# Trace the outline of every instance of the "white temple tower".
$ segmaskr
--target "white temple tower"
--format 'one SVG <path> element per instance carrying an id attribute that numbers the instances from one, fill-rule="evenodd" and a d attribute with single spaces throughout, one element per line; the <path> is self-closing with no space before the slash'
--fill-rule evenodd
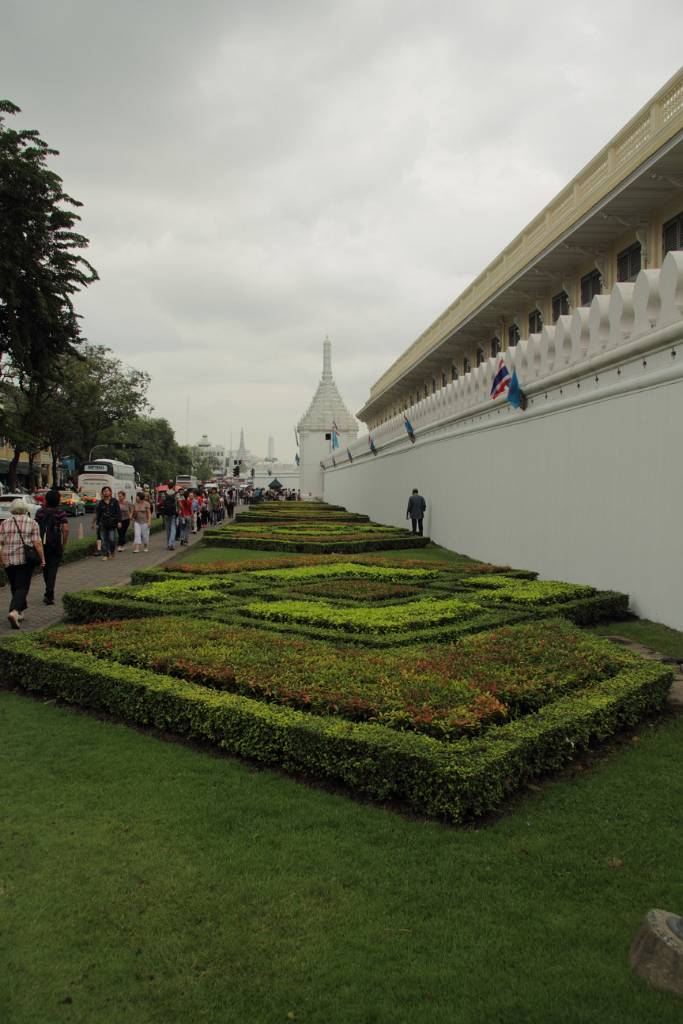
<path id="1" fill-rule="evenodd" d="M 316 497 L 323 497 L 323 472 L 319 463 L 332 452 L 332 430 L 335 423 L 339 434 L 339 446 L 336 450 L 341 458 L 346 458 L 346 446 L 356 439 L 358 432 L 357 422 L 346 406 L 333 379 L 331 363 L 331 342 L 327 336 L 323 343 L 323 370 L 322 377 L 309 408 L 298 424 L 300 448 L 300 467 L 299 486 L 304 497 L 310 494 Z"/>

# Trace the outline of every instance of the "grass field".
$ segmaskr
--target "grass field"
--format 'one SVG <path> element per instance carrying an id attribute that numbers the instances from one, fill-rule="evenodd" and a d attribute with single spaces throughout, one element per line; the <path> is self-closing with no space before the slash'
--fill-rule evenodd
<path id="1" fill-rule="evenodd" d="M 683 910 L 680 749 L 683 742 L 683 715 L 653 721 L 513 800 L 502 815 L 474 828 L 454 828 L 328 790 L 194 746 L 0 689 L 0 1024 L 195 1024 L 268 1024 L 293 1020 L 309 1024 L 668 1024 L 681 1021 L 682 1001 L 647 988 L 627 967 L 628 946 L 650 907 Z M 683 651 L 683 636 L 656 624 L 631 621 L 598 627 L 595 632 L 629 635 L 674 656 Z M 175 560 L 185 562 L 278 560 L 277 551 L 196 548 Z M 463 557 L 432 545 L 423 551 L 381 552 L 382 561 L 462 562 Z"/>
<path id="2" fill-rule="evenodd" d="M 256 1024 L 292 1020 L 346 1024 L 576 1022 L 680 1022 L 681 1001 L 648 989 L 626 967 L 627 947 L 649 907 L 679 908 L 683 905 L 680 777 L 672 774 L 683 740 L 683 718 L 645 727 L 633 740 L 594 764 L 521 797 L 506 816 L 475 830 L 458 830 L 359 803 L 247 765 L 15 694 L 0 692 L 2 731 L 2 960 L 3 1024 L 67 1021 L 103 1024 L 202 1021 Z"/>

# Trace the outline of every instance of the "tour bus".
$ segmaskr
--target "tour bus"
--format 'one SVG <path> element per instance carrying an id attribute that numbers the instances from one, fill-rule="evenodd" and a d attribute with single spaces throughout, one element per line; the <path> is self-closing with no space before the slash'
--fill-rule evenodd
<path id="1" fill-rule="evenodd" d="M 197 477 L 190 475 L 178 475 L 176 478 L 176 487 L 183 490 L 189 489 L 196 490 L 198 485 Z"/>
<path id="2" fill-rule="evenodd" d="M 124 492 L 127 500 L 134 501 L 138 479 L 134 467 L 115 460 L 104 459 L 85 465 L 83 471 L 78 478 L 78 490 L 82 494 L 87 509 L 93 509 L 101 496 L 101 491 L 104 486 L 109 486 L 115 498 L 120 490 Z"/>

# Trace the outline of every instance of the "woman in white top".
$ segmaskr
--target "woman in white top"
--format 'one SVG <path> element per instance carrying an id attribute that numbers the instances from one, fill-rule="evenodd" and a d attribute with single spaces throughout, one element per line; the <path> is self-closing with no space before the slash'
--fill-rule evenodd
<path id="1" fill-rule="evenodd" d="M 34 567 L 26 562 L 26 548 L 33 547 L 39 555 L 41 568 L 45 568 L 45 558 L 38 525 L 28 514 L 28 507 L 20 497 L 11 503 L 10 516 L 0 524 L 0 557 L 9 581 L 12 596 L 8 617 L 11 627 L 18 630 L 26 607 Z"/>

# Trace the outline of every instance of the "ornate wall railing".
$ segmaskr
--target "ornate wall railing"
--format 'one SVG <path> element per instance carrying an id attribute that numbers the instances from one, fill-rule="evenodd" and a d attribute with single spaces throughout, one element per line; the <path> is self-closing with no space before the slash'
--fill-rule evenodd
<path id="1" fill-rule="evenodd" d="M 567 400 L 571 388 L 591 387 L 597 397 L 611 387 L 649 386 L 683 367 L 683 252 L 672 252 L 667 255 L 660 270 L 641 270 L 634 283 L 618 283 L 609 295 L 596 295 L 590 307 L 581 307 L 505 352 L 503 357 L 511 374 L 514 369 L 533 409 L 534 403 Z M 493 402 L 489 393 L 502 356 L 495 357 L 407 409 L 407 414 L 419 443 L 445 428 L 473 423 L 493 414 L 515 416 L 528 415 L 514 410 L 502 397 Z M 371 435 L 378 453 L 409 443 L 402 413 L 381 424 Z M 353 458 L 374 457 L 369 446 L 369 435 L 364 435 L 348 447 Z M 336 468 L 350 464 L 345 449 L 335 455 Z M 333 468 L 332 456 L 323 461 L 325 469 Z"/>
<path id="2" fill-rule="evenodd" d="M 371 388 L 369 403 L 378 398 L 382 392 L 440 343 L 502 287 L 574 224 L 668 141 L 683 130 L 683 68 L 657 94 L 647 107 L 643 108 L 527 226 L 389 368 Z"/>

